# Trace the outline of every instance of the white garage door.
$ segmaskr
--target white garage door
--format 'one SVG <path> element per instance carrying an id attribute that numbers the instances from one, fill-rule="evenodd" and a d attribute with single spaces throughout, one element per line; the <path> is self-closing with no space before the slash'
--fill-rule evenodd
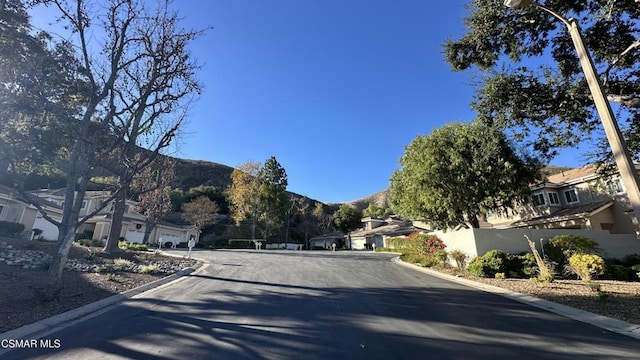
<path id="1" fill-rule="evenodd" d="M 132 243 L 142 243 L 144 238 L 144 232 L 143 230 L 131 229 L 127 229 L 127 231 L 125 237 L 126 241 Z"/>

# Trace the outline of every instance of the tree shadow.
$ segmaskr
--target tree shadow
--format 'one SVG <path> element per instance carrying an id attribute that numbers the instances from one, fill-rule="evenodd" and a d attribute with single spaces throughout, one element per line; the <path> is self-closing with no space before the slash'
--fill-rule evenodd
<path id="1" fill-rule="evenodd" d="M 201 358 L 230 359 L 396 359 L 419 358 L 448 359 L 578 359 L 628 359 L 637 356 L 637 341 L 490 294 L 431 277 L 420 286 L 402 287 L 383 285 L 379 287 L 337 287 L 305 286 L 197 274 L 188 276 L 186 285 L 167 297 L 181 301 L 149 297 L 135 298 L 101 316 L 89 320 L 50 336 L 61 340 L 61 348 L 56 350 L 11 351 L 4 359 L 38 357 L 98 357 L 111 354 L 126 358 L 147 359 Z M 189 289 L 206 287 L 207 291 L 193 291 Z"/>

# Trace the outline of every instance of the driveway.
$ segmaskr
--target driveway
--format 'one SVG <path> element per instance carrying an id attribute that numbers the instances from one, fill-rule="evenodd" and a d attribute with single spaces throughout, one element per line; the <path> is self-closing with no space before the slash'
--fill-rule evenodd
<path id="1" fill-rule="evenodd" d="M 640 359 L 640 341 L 457 283 L 430 276 L 390 261 L 394 255 L 367 252 L 243 251 L 197 251 L 193 254 L 209 263 L 198 271 L 177 281 L 144 293 L 105 310 L 91 318 L 69 324 L 65 328 L 43 335 L 45 342 L 34 349 L 17 349 L 3 355 L 3 359 L 104 359 L 374 359 Z M 42 348 L 48 344 L 59 345 Z"/>

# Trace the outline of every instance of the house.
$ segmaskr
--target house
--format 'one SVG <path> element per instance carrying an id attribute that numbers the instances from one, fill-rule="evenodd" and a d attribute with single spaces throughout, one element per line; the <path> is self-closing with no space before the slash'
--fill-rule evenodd
<path id="1" fill-rule="evenodd" d="M 355 250 L 370 249 L 375 245 L 375 247 L 389 247 L 387 243 L 387 239 L 395 237 L 404 237 L 410 234 L 421 230 L 413 225 L 412 222 L 395 217 L 391 217 L 384 219 L 372 217 L 367 217 L 362 219 L 363 225 L 362 229 L 351 232 L 351 248 Z"/>
<path id="2" fill-rule="evenodd" d="M 79 216 L 83 218 L 92 214 L 78 229 L 76 233 L 83 234 L 88 238 L 96 240 L 105 240 L 109 234 L 112 221 L 113 205 L 111 204 L 98 211 L 104 202 L 109 200 L 111 193 L 107 191 L 86 191 Z M 174 245 L 178 243 L 185 243 L 192 239 L 199 240 L 200 230 L 192 225 L 179 225 L 164 221 L 156 225 L 149 235 L 149 243 L 154 244 L 161 242 L 165 245 Z M 136 211 L 137 202 L 127 199 L 120 235 L 125 241 L 135 243 L 142 243 L 146 228 L 146 217 Z M 55 218 L 59 216 L 61 220 L 61 210 L 64 205 L 64 189 L 58 189 L 52 190 L 44 189 L 32 193 L 42 200 L 52 205 L 46 208 L 47 214 Z M 57 229 L 55 228 L 55 236 L 47 235 L 46 239 L 57 239 Z M 37 225 L 43 227 L 47 221 L 43 219 Z"/>
<path id="3" fill-rule="evenodd" d="M 619 175 L 600 175 L 595 165 L 590 165 L 579 168 L 566 170 L 550 176 L 544 182 L 531 186 L 533 203 L 506 214 L 488 213 L 486 220 L 493 228 L 574 229 L 604 230 L 614 234 L 635 234 L 635 229 L 632 218 L 629 214 L 632 208 Z"/>
<path id="4" fill-rule="evenodd" d="M 0 185 L 0 221 L 19 223 L 24 225 L 26 235 L 31 239 L 32 233 L 33 225 L 37 215 L 37 210 L 34 206 L 30 205 L 28 201 L 11 188 Z"/>
<path id="5" fill-rule="evenodd" d="M 329 233 L 321 235 L 316 236 L 309 239 L 309 243 L 310 249 L 330 249 L 335 242 L 337 248 L 342 248 L 345 243 L 345 236 L 343 232 L 339 231 L 334 231 Z"/>

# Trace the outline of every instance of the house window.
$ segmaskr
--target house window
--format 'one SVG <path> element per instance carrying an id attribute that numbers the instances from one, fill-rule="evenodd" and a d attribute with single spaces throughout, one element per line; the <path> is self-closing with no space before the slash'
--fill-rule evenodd
<path id="1" fill-rule="evenodd" d="M 620 178 L 616 178 L 612 179 L 609 179 L 606 183 L 606 187 L 607 191 L 610 195 L 614 195 L 624 193 L 624 191 Z"/>
<path id="2" fill-rule="evenodd" d="M 533 201 L 534 205 L 538 206 L 545 205 L 545 201 L 544 194 L 542 193 L 536 193 L 538 194 L 533 194 Z"/>
<path id="3" fill-rule="evenodd" d="M 557 205 L 561 203 L 560 202 L 558 194 L 554 192 L 548 192 L 547 194 L 549 198 L 549 203 L 553 205 Z"/>
<path id="4" fill-rule="evenodd" d="M 575 189 L 571 189 L 564 192 L 565 199 L 567 204 L 575 203 L 579 201 L 578 198 L 577 193 Z"/>

